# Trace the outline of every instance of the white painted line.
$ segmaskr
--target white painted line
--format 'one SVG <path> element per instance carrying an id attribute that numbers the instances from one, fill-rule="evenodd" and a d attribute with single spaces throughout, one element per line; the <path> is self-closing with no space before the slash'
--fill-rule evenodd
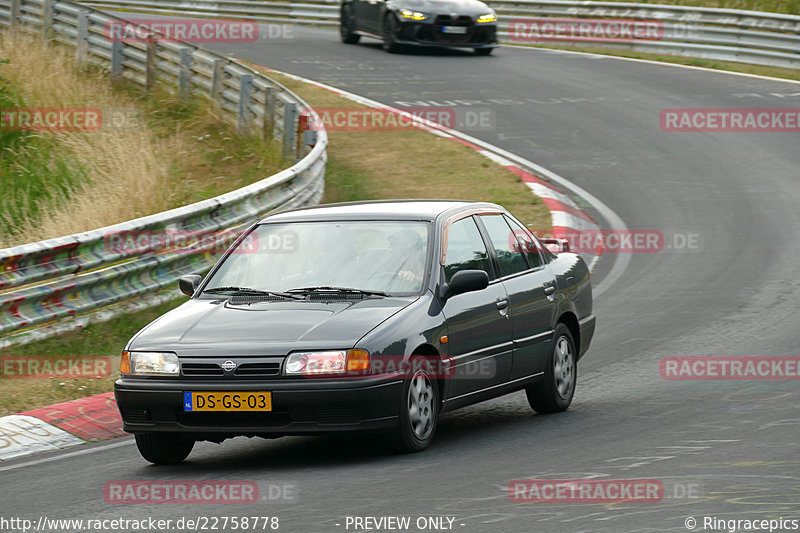
<path id="1" fill-rule="evenodd" d="M 580 210 L 577 204 L 569 197 L 545 185 L 538 183 L 533 183 L 529 182 L 525 184 L 534 191 L 536 195 L 543 198 L 548 198 L 557 200 L 564 204 L 574 208 Z"/>
<path id="2" fill-rule="evenodd" d="M 478 150 L 478 152 L 486 157 L 502 166 L 506 167 L 510 166 L 514 166 L 513 162 L 507 159 L 492 152 L 485 150 Z"/>
<path id="3" fill-rule="evenodd" d="M 571 229 L 579 231 L 594 230 L 598 229 L 598 226 L 592 222 L 583 218 L 564 211 L 551 211 L 552 219 L 552 225 L 554 226 L 571 228 Z"/>
<path id="4" fill-rule="evenodd" d="M 133 444 L 135 441 L 131 438 L 124 438 L 124 440 L 116 440 L 110 443 L 103 445 L 97 445 L 82 450 L 70 452 L 30 461 L 4 466 L 0 466 L 0 472 L 8 471 L 46 463 L 83 455 L 100 452 L 119 447 Z"/>
<path id="5" fill-rule="evenodd" d="M 611 59 L 625 61 L 636 62 L 648 64 L 681 68 L 706 72 L 752 78 L 764 80 L 782 82 L 800 85 L 800 81 L 761 75 L 731 71 L 716 69 L 708 67 L 704 67 L 636 58 L 569 50 L 540 48 L 528 46 L 511 44 L 503 44 L 500 46 L 505 47 L 540 52 L 544 51 L 557 52 L 568 54 L 582 55 L 590 57 Z M 696 59 L 683 56 L 676 56 L 674 57 L 689 59 Z"/>
<path id="6" fill-rule="evenodd" d="M 58 449 L 83 443 L 83 440 L 57 427 L 30 416 L 22 415 L 11 415 L 0 418 L 0 460 L 5 460 L 38 452 Z"/>

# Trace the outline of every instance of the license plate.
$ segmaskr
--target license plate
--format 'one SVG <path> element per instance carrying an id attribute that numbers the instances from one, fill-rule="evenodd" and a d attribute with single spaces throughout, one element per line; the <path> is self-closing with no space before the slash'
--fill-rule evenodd
<path id="1" fill-rule="evenodd" d="M 184 392 L 184 412 L 209 411 L 272 411 L 271 392 Z"/>
<path id="2" fill-rule="evenodd" d="M 463 26 L 442 26 L 442 33 L 449 34 L 466 34 L 468 29 L 467 27 Z"/>

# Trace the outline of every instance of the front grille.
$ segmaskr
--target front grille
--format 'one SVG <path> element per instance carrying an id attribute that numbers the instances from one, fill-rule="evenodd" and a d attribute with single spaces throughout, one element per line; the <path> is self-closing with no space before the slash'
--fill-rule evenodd
<path id="1" fill-rule="evenodd" d="M 259 362 L 257 363 L 241 363 L 236 369 L 234 373 L 237 376 L 246 376 L 251 377 L 279 375 L 281 365 L 277 362 Z"/>
<path id="2" fill-rule="evenodd" d="M 194 377 L 208 377 L 223 376 L 224 372 L 220 365 L 215 363 L 182 363 L 181 367 L 183 375 Z"/>
<path id="3" fill-rule="evenodd" d="M 470 42 L 474 30 L 472 18 L 468 16 L 461 16 L 454 18 L 448 15 L 438 15 L 434 21 L 433 38 L 435 41 L 456 43 L 465 43 Z M 442 31 L 443 26 L 451 26 L 466 27 L 467 31 L 463 34 L 447 34 Z"/>
<path id="4" fill-rule="evenodd" d="M 245 357 L 183 358 L 181 362 L 182 374 L 186 378 L 209 379 L 221 378 L 226 379 L 242 379 L 280 376 L 283 356 L 268 356 L 254 357 Z M 237 366 L 232 372 L 226 372 L 223 368 L 223 363 L 228 360 L 235 362 Z"/>

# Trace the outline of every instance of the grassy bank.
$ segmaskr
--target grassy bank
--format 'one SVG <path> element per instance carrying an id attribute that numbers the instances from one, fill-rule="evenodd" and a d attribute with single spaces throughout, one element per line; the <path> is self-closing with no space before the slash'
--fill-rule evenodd
<path id="1" fill-rule="evenodd" d="M 39 38 L 0 36 L 0 56 L 9 62 L 0 66 L 0 72 L 7 80 L 0 104 L 1 108 L 71 108 L 101 110 L 102 127 L 91 131 L 0 131 L 0 248 L 93 229 L 162 211 L 232 190 L 277 172 L 284 166 L 277 143 L 267 143 L 255 136 L 240 137 L 210 104 L 200 101 L 181 102 L 163 87 L 147 95 L 137 88 L 122 84 L 111 86 L 107 74 L 96 69 L 80 68 L 74 64 L 74 54 L 58 47 L 46 47 Z"/>

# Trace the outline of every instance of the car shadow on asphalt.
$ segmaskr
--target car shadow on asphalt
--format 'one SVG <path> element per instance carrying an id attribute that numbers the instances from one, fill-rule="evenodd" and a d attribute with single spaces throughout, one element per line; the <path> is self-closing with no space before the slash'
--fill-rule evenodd
<path id="1" fill-rule="evenodd" d="M 386 54 L 387 57 L 398 56 L 430 56 L 474 58 L 476 55 L 471 49 L 461 48 L 443 48 L 437 47 L 415 46 L 407 45 L 400 48 L 397 53 L 389 54 L 383 51 L 380 42 L 364 42 L 358 46 L 361 46 L 374 49 L 379 52 Z M 481 56 L 484 57 L 492 57 L 490 56 Z"/>
<path id="2" fill-rule="evenodd" d="M 262 470 L 278 473 L 312 468 L 322 470 L 356 466 L 390 467 L 423 461 L 437 461 L 457 451 L 482 454 L 489 443 L 512 438 L 524 438 L 526 434 L 546 438 L 548 433 L 570 432 L 567 422 L 575 422 L 582 418 L 580 413 L 568 411 L 557 415 L 540 416 L 532 412 L 523 396 L 517 394 L 442 414 L 435 439 L 427 450 L 418 454 L 394 454 L 386 435 L 367 433 L 350 433 L 268 439 L 239 437 L 221 444 L 199 443 L 185 463 L 173 466 L 155 466 L 142 465 L 142 474 L 151 475 L 155 470 L 168 476 L 176 472 L 187 473 L 246 471 L 250 472 Z"/>

